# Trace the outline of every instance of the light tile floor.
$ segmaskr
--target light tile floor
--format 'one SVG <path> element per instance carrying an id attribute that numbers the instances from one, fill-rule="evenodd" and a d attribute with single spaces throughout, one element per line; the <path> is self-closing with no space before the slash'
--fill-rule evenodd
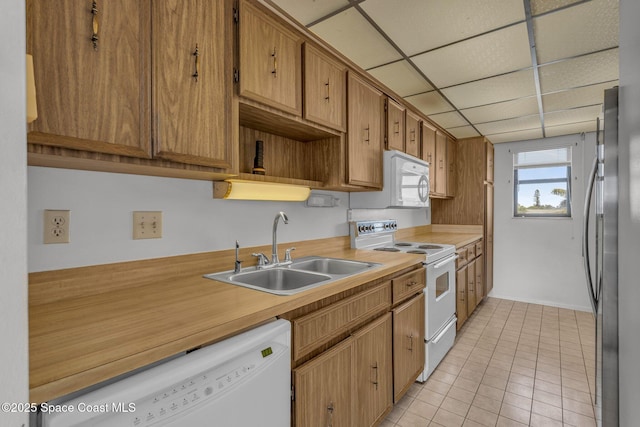
<path id="1" fill-rule="evenodd" d="M 381 427 L 470 426 L 572 426 L 587 427 L 596 425 L 592 403 L 595 374 L 594 350 L 595 346 L 594 318 L 590 313 L 486 297 L 458 333 L 454 346 L 425 384 L 415 383 L 382 423 Z"/>

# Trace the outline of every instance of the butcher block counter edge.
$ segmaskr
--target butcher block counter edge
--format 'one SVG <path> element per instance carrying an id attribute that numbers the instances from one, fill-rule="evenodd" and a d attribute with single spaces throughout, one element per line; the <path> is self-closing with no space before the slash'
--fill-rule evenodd
<path id="1" fill-rule="evenodd" d="M 178 353 L 223 339 L 289 311 L 365 284 L 387 280 L 396 273 L 420 267 L 423 256 L 350 249 L 348 236 L 310 241 L 294 242 L 297 257 L 317 255 L 381 263 L 375 269 L 291 296 L 279 296 L 202 278 L 203 274 L 231 269 L 234 257 L 232 250 L 34 273 L 30 274 L 29 340 L 30 362 L 30 401 L 44 402 L 134 370 Z M 242 248 L 240 255 L 245 267 L 255 263 L 250 252 L 268 252 L 269 246 Z"/>

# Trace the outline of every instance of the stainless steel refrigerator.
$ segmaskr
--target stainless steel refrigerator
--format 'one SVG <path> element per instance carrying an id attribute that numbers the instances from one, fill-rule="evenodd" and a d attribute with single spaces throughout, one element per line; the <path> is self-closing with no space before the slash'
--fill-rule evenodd
<path id="1" fill-rule="evenodd" d="M 596 384 L 594 400 L 598 425 L 608 427 L 619 426 L 618 355 L 618 120 L 618 87 L 605 90 L 603 132 L 598 125 L 596 155 L 590 175 L 585 199 L 583 243 L 583 252 L 587 289 L 595 318 L 596 332 L 596 346 L 595 350 L 596 368 Z M 590 242 L 594 243 L 595 248 L 590 248 Z"/>

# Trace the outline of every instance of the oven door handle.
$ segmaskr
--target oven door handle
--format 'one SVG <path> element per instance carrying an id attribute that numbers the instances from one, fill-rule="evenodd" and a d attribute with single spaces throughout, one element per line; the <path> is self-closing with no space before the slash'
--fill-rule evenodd
<path id="1" fill-rule="evenodd" d="M 442 261 L 439 262 L 434 265 L 434 269 L 437 269 L 459 258 L 459 254 L 455 254 L 451 256 Z"/>
<path id="2" fill-rule="evenodd" d="M 456 324 L 457 318 L 453 318 L 449 323 L 432 341 L 433 344 L 437 344 L 444 335 L 448 332 L 450 328 Z"/>

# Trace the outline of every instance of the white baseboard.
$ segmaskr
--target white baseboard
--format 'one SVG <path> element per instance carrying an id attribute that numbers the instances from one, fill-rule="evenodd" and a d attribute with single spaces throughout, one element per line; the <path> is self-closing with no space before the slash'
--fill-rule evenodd
<path id="1" fill-rule="evenodd" d="M 534 304 L 544 305 L 566 309 L 577 310 L 575 311 L 592 312 L 591 307 L 585 306 L 574 305 L 558 303 L 559 302 L 517 297 L 509 295 L 499 294 L 492 290 L 488 295 L 489 297 L 509 300 L 527 303 Z"/>

